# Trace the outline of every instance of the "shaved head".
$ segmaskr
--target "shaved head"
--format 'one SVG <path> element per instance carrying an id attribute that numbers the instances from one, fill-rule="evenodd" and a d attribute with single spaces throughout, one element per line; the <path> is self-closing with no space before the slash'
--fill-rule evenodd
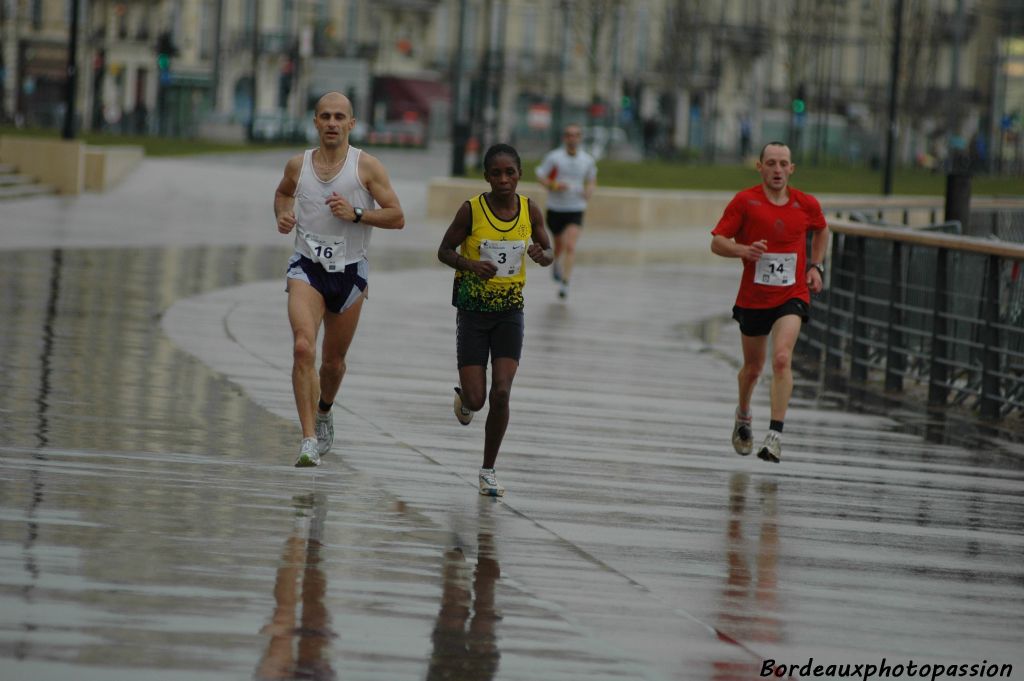
<path id="1" fill-rule="evenodd" d="M 314 113 L 318 115 L 323 107 L 342 107 L 344 111 L 349 117 L 353 116 L 352 104 L 348 98 L 339 92 L 333 91 L 325 94 L 319 99 L 316 105 Z"/>

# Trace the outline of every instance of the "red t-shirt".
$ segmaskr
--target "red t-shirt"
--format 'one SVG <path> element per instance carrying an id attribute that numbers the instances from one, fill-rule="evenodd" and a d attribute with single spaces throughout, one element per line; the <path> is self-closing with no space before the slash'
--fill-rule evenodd
<path id="1" fill-rule="evenodd" d="M 748 245 L 763 239 L 767 241 L 767 250 L 758 263 L 743 261 L 744 269 L 736 301 L 738 307 L 760 309 L 776 307 L 793 298 L 801 299 L 809 304 L 810 298 L 806 282 L 806 237 L 808 230 L 819 231 L 827 226 L 819 203 L 813 196 L 788 187 L 789 201 L 783 206 L 772 205 L 765 194 L 762 184 L 736 193 L 711 234 L 734 239 L 737 243 Z"/>

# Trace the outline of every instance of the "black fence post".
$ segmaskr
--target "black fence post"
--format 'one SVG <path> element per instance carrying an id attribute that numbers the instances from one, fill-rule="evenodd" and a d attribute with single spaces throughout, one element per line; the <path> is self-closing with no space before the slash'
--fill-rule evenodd
<path id="1" fill-rule="evenodd" d="M 947 288 L 949 251 L 945 248 L 938 248 L 936 256 L 936 267 L 934 289 L 933 322 L 931 345 L 930 372 L 928 398 L 928 406 L 944 406 L 947 402 L 949 390 L 948 381 L 948 343 L 947 338 L 948 292 Z"/>
<path id="2" fill-rule="evenodd" d="M 1000 403 L 1002 399 L 999 376 L 1000 354 L 998 320 L 1000 300 L 999 279 L 1000 262 L 998 256 L 992 255 L 987 258 L 986 275 L 983 299 L 982 367 L 980 409 L 981 418 L 995 420 L 1000 417 Z"/>
<path id="3" fill-rule="evenodd" d="M 947 175 L 945 201 L 945 214 L 943 219 L 947 222 L 956 220 L 961 223 L 963 234 L 969 234 L 970 218 L 971 184 L 971 177 L 968 171 L 957 167 Z"/>
<path id="4" fill-rule="evenodd" d="M 825 381 L 826 385 L 830 385 L 835 382 L 831 379 L 837 375 L 841 367 L 841 336 L 835 327 L 837 323 L 837 317 L 834 313 L 835 300 L 839 277 L 838 271 L 845 261 L 844 249 L 845 245 L 845 237 L 840 234 L 834 233 L 832 237 L 832 260 L 830 270 L 830 280 L 827 299 L 825 332 L 823 345 Z"/>
<path id="5" fill-rule="evenodd" d="M 902 274 L 902 243 L 898 241 L 893 241 L 892 245 L 889 287 L 890 293 L 887 330 L 886 353 L 885 391 L 901 392 L 903 388 L 903 375 L 906 363 L 903 349 L 902 320 L 902 307 L 904 300 L 904 286 Z"/>
<path id="6" fill-rule="evenodd" d="M 854 240 L 854 270 L 853 293 L 851 308 L 851 352 L 850 375 L 851 381 L 866 381 L 868 374 L 867 359 L 868 349 L 865 339 L 867 331 L 867 325 L 862 321 L 865 314 L 865 306 L 862 300 L 864 287 L 866 238 L 857 236 Z"/>

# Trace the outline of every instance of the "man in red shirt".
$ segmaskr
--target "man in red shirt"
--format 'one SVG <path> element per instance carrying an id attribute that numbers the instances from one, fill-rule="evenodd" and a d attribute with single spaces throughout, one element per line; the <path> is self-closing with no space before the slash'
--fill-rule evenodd
<path id="1" fill-rule="evenodd" d="M 823 288 L 824 260 L 827 247 L 827 226 L 819 202 L 812 196 L 787 185 L 795 169 L 789 148 L 783 142 L 770 142 L 762 149 L 757 167 L 762 179 L 761 184 L 737 193 L 728 205 L 713 232 L 711 250 L 719 256 L 743 259 L 743 273 L 732 317 L 739 322 L 742 336 L 743 365 L 738 375 L 739 397 L 732 439 L 735 452 L 748 456 L 753 449 L 751 397 L 767 357 L 769 334 L 772 339 L 771 423 L 758 457 L 767 461 L 780 463 L 783 423 L 793 387 L 791 363 L 793 349 L 803 323 L 809 319 L 810 292 L 819 293 Z M 812 230 L 811 261 L 807 261 L 806 236 Z"/>

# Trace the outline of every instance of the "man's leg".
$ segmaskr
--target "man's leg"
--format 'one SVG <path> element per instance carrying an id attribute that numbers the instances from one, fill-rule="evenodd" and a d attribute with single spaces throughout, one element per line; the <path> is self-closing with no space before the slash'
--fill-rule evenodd
<path id="1" fill-rule="evenodd" d="M 771 420 L 780 422 L 784 421 L 793 388 L 793 380 L 791 364 L 793 350 L 801 329 L 802 321 L 799 315 L 786 315 L 776 320 L 772 328 L 772 368 L 771 397 Z"/>
<path id="2" fill-rule="evenodd" d="M 293 364 L 292 375 L 293 389 L 303 438 L 315 437 L 315 428 L 314 424 L 319 385 L 316 369 L 316 340 L 321 322 L 325 313 L 325 306 L 321 294 L 309 284 L 295 279 L 289 279 L 287 287 L 288 293 L 288 314 L 293 336 Z"/>
<path id="3" fill-rule="evenodd" d="M 325 332 L 322 346 L 319 391 L 319 398 L 328 404 L 332 404 L 338 392 L 347 367 L 346 362 L 347 353 L 355 334 L 365 296 L 363 295 L 347 309 L 339 313 L 327 312 L 324 319 Z"/>
<path id="4" fill-rule="evenodd" d="M 743 364 L 738 375 L 739 400 L 738 402 L 739 412 L 746 414 L 750 413 L 752 395 L 763 369 L 767 353 L 768 336 L 749 336 L 741 334 L 741 342 L 743 357 Z"/>
<path id="5" fill-rule="evenodd" d="M 756 455 L 763 460 L 776 463 L 781 462 L 781 439 L 785 417 L 793 386 L 791 363 L 793 349 L 799 333 L 802 321 L 799 315 L 789 314 L 776 319 L 772 328 L 772 363 L 771 402 L 771 422 L 763 445 Z"/>
<path id="6" fill-rule="evenodd" d="M 571 279 L 571 275 L 574 265 L 576 250 L 576 245 L 581 233 L 581 227 L 576 224 L 568 224 L 560 236 L 561 246 L 562 270 L 562 281 L 567 284 Z M 556 257 L 558 257 L 558 252 L 557 246 L 558 240 L 556 240 Z"/>
<path id="7" fill-rule="evenodd" d="M 509 406 L 511 386 L 518 368 L 518 361 L 508 357 L 498 357 L 492 361 L 492 377 L 489 398 L 489 409 L 485 427 L 485 439 L 483 463 L 483 468 L 493 469 L 509 420 Z"/>

